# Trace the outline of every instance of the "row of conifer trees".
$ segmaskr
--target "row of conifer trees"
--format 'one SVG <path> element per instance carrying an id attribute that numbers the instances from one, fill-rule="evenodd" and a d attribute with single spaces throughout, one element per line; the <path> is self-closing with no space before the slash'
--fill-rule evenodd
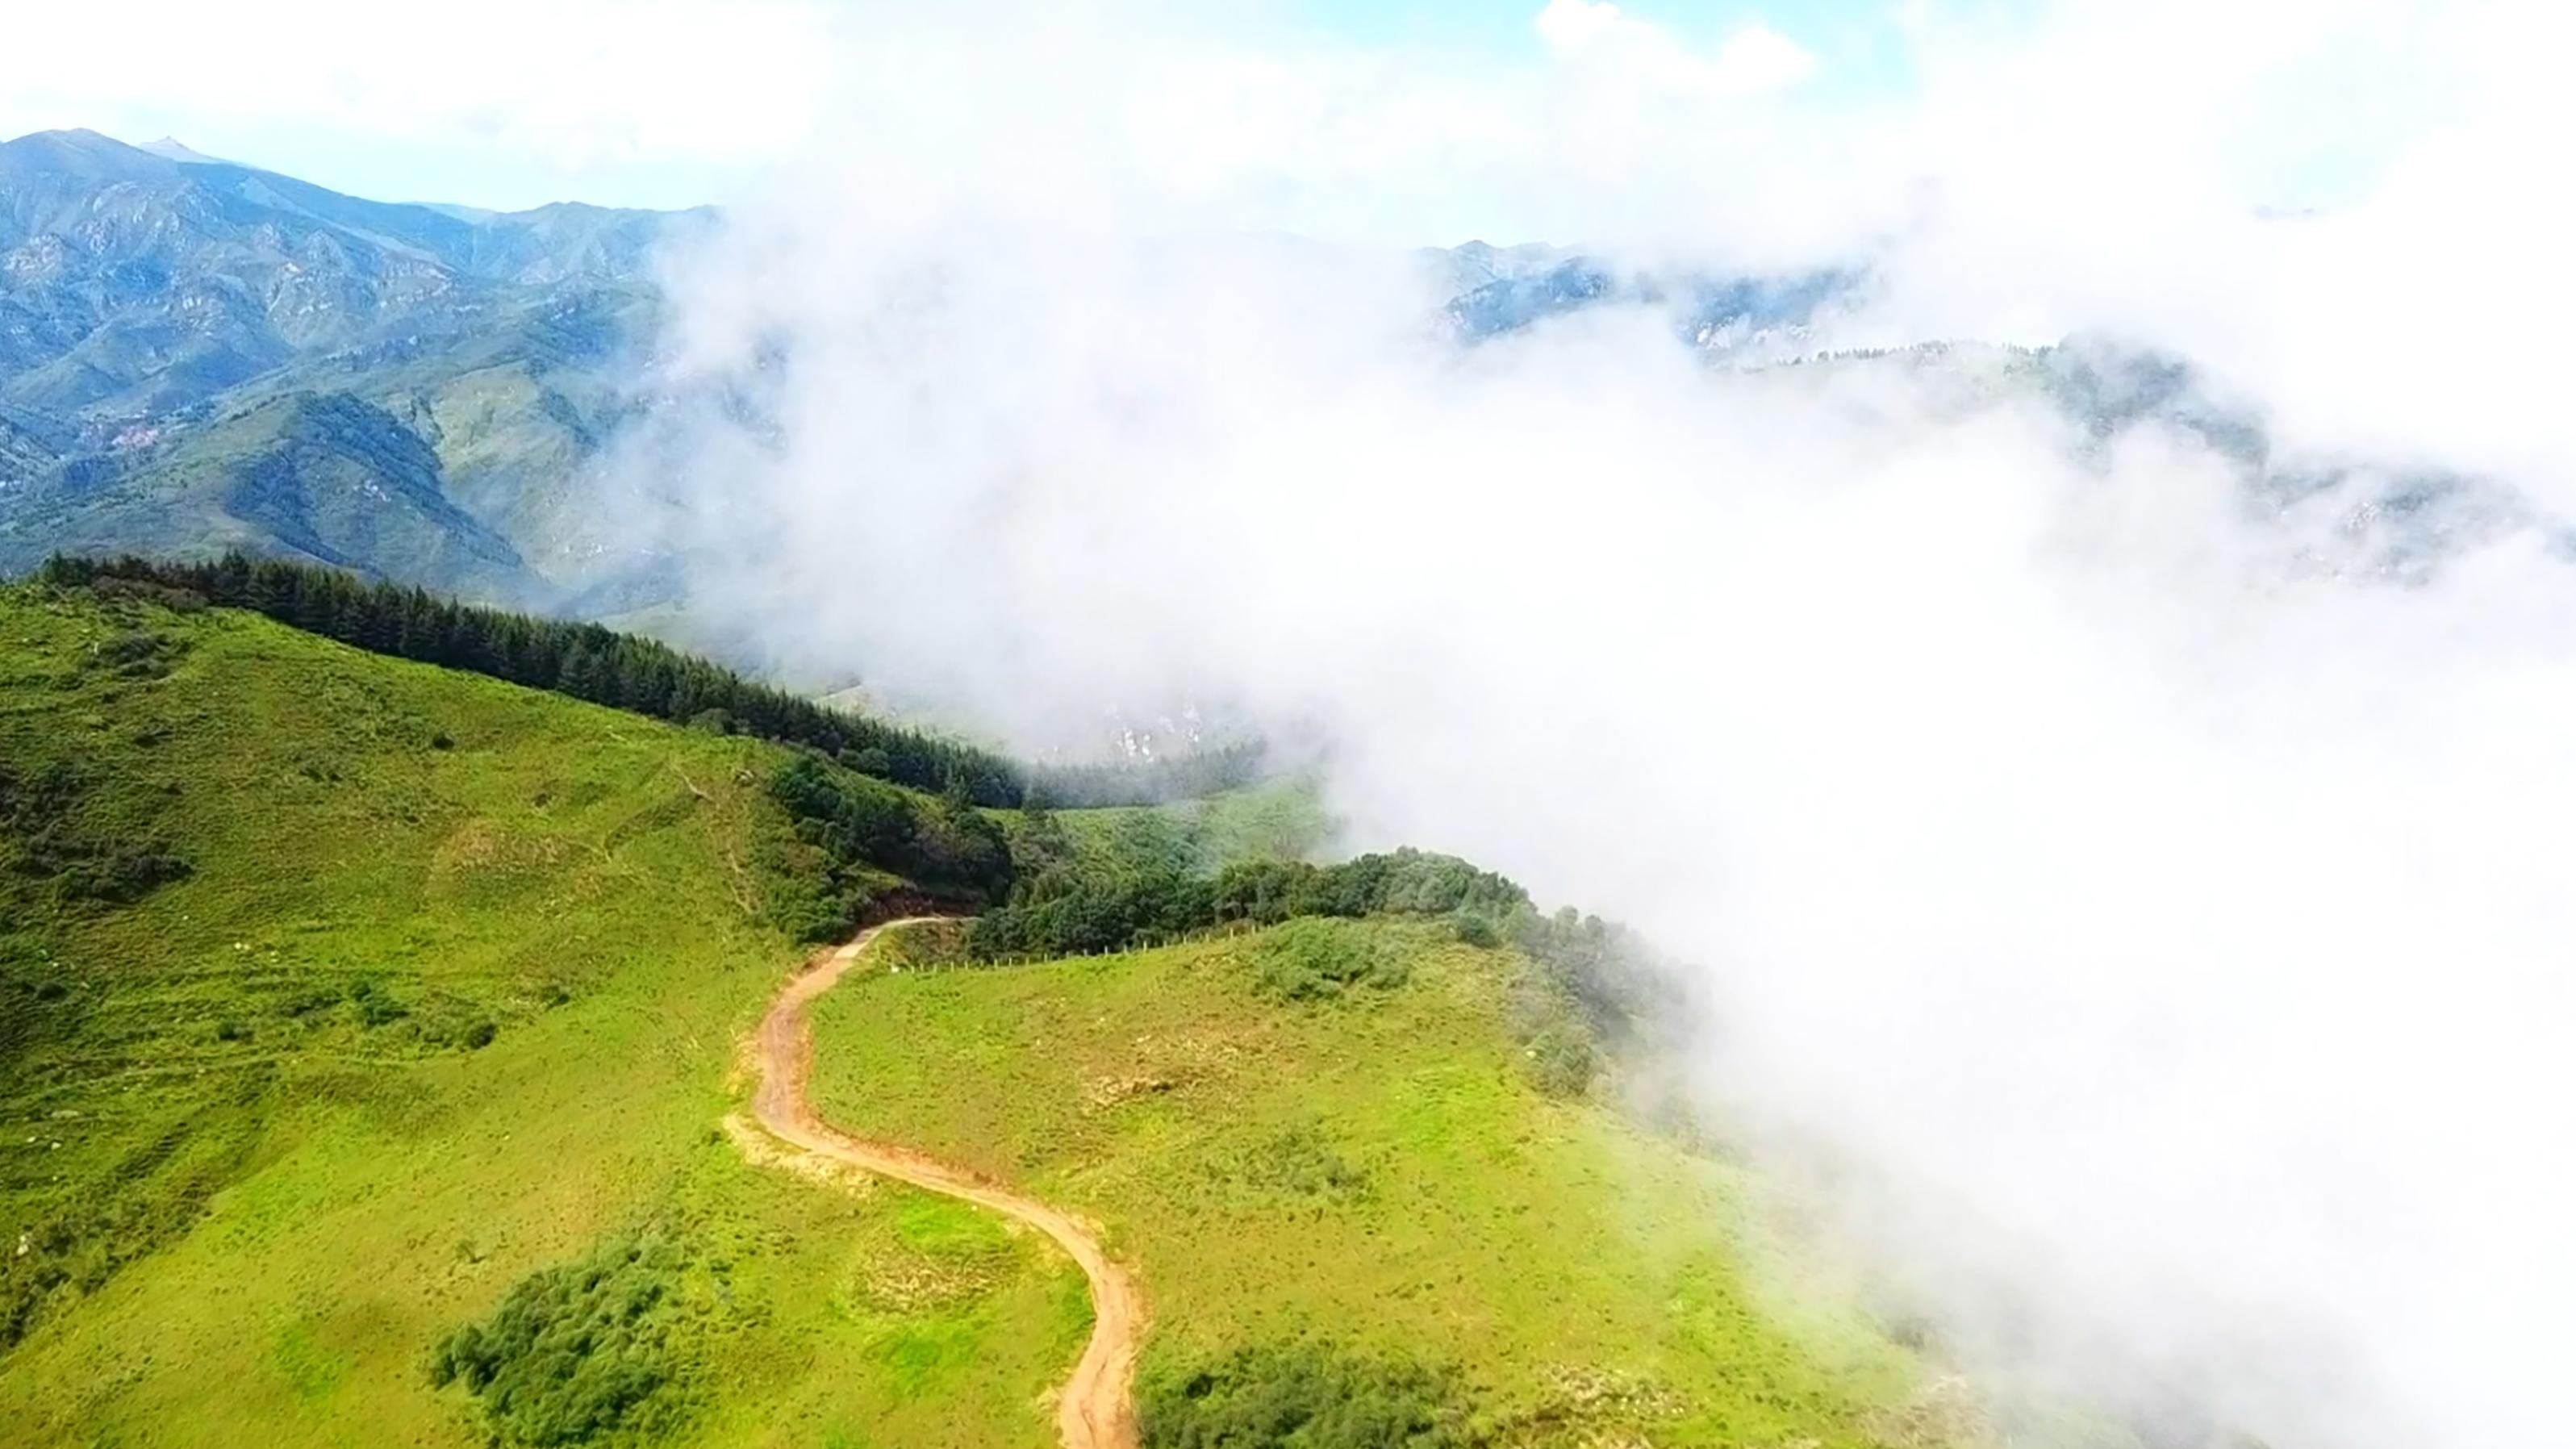
<path id="1" fill-rule="evenodd" d="M 252 610 L 294 627 L 375 652 L 478 673 L 649 716 L 808 747 L 854 770 L 925 791 L 962 795 L 976 805 L 1017 806 L 1035 797 L 1060 806 L 1151 803 L 1247 782 L 1259 771 L 1258 746 L 1234 746 L 1155 765 L 1026 766 L 993 751 L 825 706 L 654 641 L 587 622 L 552 619 L 463 603 L 414 587 L 367 581 L 333 568 L 232 553 L 211 561 L 55 556 L 36 575 L 41 583 Z"/>

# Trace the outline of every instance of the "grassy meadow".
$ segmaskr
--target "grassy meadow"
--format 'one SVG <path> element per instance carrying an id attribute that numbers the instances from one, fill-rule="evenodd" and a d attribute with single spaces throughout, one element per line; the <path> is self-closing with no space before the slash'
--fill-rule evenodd
<path id="1" fill-rule="evenodd" d="M 0 1445 L 808 1445 L 839 1449 L 1034 1449 L 1054 1442 L 1050 1397 L 1090 1329 L 1081 1276 L 1043 1242 L 970 1208 L 885 1183 L 800 1172 L 725 1124 L 743 1103 L 739 1043 L 806 949 L 791 937 L 850 870 L 799 835 L 768 784 L 789 756 L 770 746 L 346 648 L 247 613 L 0 589 Z M 1684 1149 L 1601 1102 L 1548 1050 L 1572 1018 L 1541 970 L 1514 950 L 1465 944 L 1462 922 L 1310 918 L 1148 950 L 998 969 L 961 966 L 962 927 L 900 933 L 816 1008 L 818 1104 L 847 1129 L 935 1152 L 1095 1219 L 1141 1280 L 1152 1314 L 1142 1381 L 1149 1445 L 1554 1445 L 1835 1449 L 1951 1443 L 1924 1364 L 1855 1315 L 1815 1309 L 1787 1323 L 1753 1286 L 1799 1275 L 1740 1168 Z M 1153 809 L 993 813 L 1016 847 L 1192 865 L 1308 853 L 1331 829 L 1311 790 L 1285 786 Z M 1332 1426 L 1276 1436 L 1299 1404 L 1326 1406 Z"/>
<path id="2" fill-rule="evenodd" d="M 1861 1318 L 1822 1309 L 1783 1323 L 1752 1285 L 1795 1275 L 1740 1169 L 1688 1152 L 1591 1099 L 1550 1092 L 1517 1039 L 1534 969 L 1516 953 L 1465 946 L 1441 923 L 1311 921 L 1164 948 L 1023 967 L 923 969 L 855 976 L 816 1006 L 818 1103 L 853 1132 L 916 1145 L 1092 1217 L 1141 1276 L 1152 1310 L 1145 1380 L 1178 1383 L 1243 1349 L 1321 1344 L 1362 1359 L 1418 1360 L 1459 1380 L 1474 1414 L 1463 1443 L 1816 1446 L 1930 1442 L 1926 1368 Z M 1284 939 L 1330 932 L 1393 969 L 1329 999 L 1293 1000 L 1269 988 Z"/>
<path id="3" fill-rule="evenodd" d="M 1052 1439 L 1041 1396 L 1088 1330 L 1079 1275 L 971 1211 L 901 1189 L 820 1182 L 749 1162 L 717 1126 L 736 1101 L 735 1044 L 802 952 L 768 922 L 809 864 L 759 780 L 781 757 L 756 742 L 685 730 L 464 674 L 365 655 L 240 613 L 74 602 L 0 589 L 0 1440 L 4 1444 L 476 1445 L 496 1421 L 463 1383 L 432 1384 L 439 1345 L 556 1270 L 628 1241 L 652 1241 L 649 1340 L 616 1390 L 645 1404 L 588 1439 L 624 1443 L 657 1424 L 677 1443 L 1041 1445 Z M 531 1420 L 508 1431 L 524 1443 L 561 1428 Z"/>

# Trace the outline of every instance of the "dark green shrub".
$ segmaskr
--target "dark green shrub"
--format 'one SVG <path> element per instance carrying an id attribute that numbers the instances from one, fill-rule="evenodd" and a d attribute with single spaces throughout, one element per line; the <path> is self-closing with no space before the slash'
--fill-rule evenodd
<path id="1" fill-rule="evenodd" d="M 1211 923 L 1209 883 L 1172 868 L 1129 873 L 1066 867 L 1034 879 L 1006 906 L 978 917 L 967 935 L 968 954 L 986 960 L 1075 955 L 1122 949 L 1144 940 L 1174 938 Z"/>
<path id="2" fill-rule="evenodd" d="M 361 979 L 350 986 L 347 995 L 362 1025 L 369 1028 L 376 1028 L 392 1024 L 411 1014 L 409 1006 L 395 998 L 378 982 L 372 979 Z"/>
<path id="3" fill-rule="evenodd" d="M 1230 864 L 1218 872 L 1214 887 L 1215 910 L 1220 919 L 1247 921 L 1262 925 L 1275 924 L 1297 914 L 1313 914 L 1322 894 L 1323 868 L 1302 861 L 1254 860 Z"/>
<path id="4" fill-rule="evenodd" d="M 1325 1134 L 1312 1124 L 1298 1124 L 1216 1160 L 1212 1165 L 1212 1177 L 1263 1193 L 1344 1203 L 1365 1197 L 1370 1187 L 1367 1169 L 1348 1160 Z"/>
<path id="5" fill-rule="evenodd" d="M 97 666 L 131 678 L 158 678 L 166 676 L 187 647 L 187 641 L 148 630 L 128 630 L 95 647 L 93 661 Z"/>
<path id="6" fill-rule="evenodd" d="M 1465 1449 L 1476 1442 L 1465 1397 L 1450 1373 L 1401 1360 L 1342 1352 L 1329 1346 L 1297 1344 L 1242 1349 L 1223 1359 L 1183 1371 L 1148 1371 L 1138 1386 L 1138 1428 L 1144 1449 Z"/>
<path id="7" fill-rule="evenodd" d="M 1501 932 L 1491 919 L 1481 915 L 1461 914 L 1454 919 L 1453 929 L 1457 939 L 1462 943 L 1474 947 L 1488 949 L 1499 947 L 1502 940 Z"/>
<path id="8" fill-rule="evenodd" d="M 1588 1090 L 1598 1068 L 1597 1054 L 1589 1036 L 1570 1022 L 1542 1031 L 1524 1045 L 1524 1061 L 1530 1084 L 1547 1096 L 1563 1098 L 1578 1097 Z"/>
<path id="9" fill-rule="evenodd" d="M 797 900 L 780 923 L 811 940 L 835 937 L 853 928 L 892 875 L 946 895 L 978 903 L 1002 897 L 1012 881 L 1012 866 L 1003 828 L 970 803 L 962 787 L 941 799 L 929 800 L 806 753 L 782 766 L 769 780 L 770 793 L 795 820 L 800 841 L 813 852 L 809 866 L 787 872 L 802 881 Z"/>
<path id="10" fill-rule="evenodd" d="M 290 991 L 278 1000 L 277 1009 L 280 1014 L 292 1018 L 299 1018 L 328 1009 L 344 998 L 345 993 L 318 984 L 303 987 Z"/>
<path id="11" fill-rule="evenodd" d="M 1481 944 L 1501 944 L 1502 932 L 1491 920 L 1529 911 L 1527 897 L 1514 882 L 1454 857 L 1403 849 L 1325 866 L 1273 857 L 1237 861 L 1203 877 L 1192 842 L 1168 821 L 1148 814 L 1124 822 L 1110 841 L 1075 850 L 1050 820 L 1033 811 L 1014 836 L 1015 858 L 1026 874 L 1005 911 L 987 914 L 969 945 L 980 959 L 1074 954 L 1126 948 L 1235 921 L 1267 926 L 1303 917 L 1361 917 L 1381 914 L 1474 916 L 1485 924 L 1462 928 Z"/>
<path id="12" fill-rule="evenodd" d="M 1689 1005 L 1675 990 L 1682 974 L 1654 954 L 1632 931 L 1567 907 L 1547 916 L 1524 908 L 1511 917 L 1512 943 L 1543 967 L 1550 982 L 1579 1008 L 1593 1033 L 1615 1044 L 1658 1022 L 1670 1029 L 1688 1016 Z"/>
<path id="13" fill-rule="evenodd" d="M 966 941 L 968 955 L 985 960 L 1039 958 L 1110 951 L 1178 938 L 1216 923 L 1214 883 L 1196 870 L 1197 846 L 1188 832 L 1164 816 L 1142 812 L 1077 840 L 1050 811 L 1038 807 L 1023 811 L 1007 834 L 1017 879 L 1005 906 L 980 916 Z"/>
<path id="14" fill-rule="evenodd" d="M 1273 929 L 1255 948 L 1254 990 L 1265 997 L 1287 1001 L 1308 1001 L 1338 998 L 1357 988 L 1392 989 L 1409 980 L 1409 967 L 1401 956 L 1384 949 L 1372 932 L 1345 921 L 1301 917 Z"/>
<path id="15" fill-rule="evenodd" d="M 181 614 L 202 612 L 208 605 L 207 598 L 191 589 L 167 587 L 143 581 L 120 579 L 101 579 L 92 587 L 96 596 L 108 602 L 129 601 L 155 604 Z"/>
<path id="16" fill-rule="evenodd" d="M 481 1019 L 472 1024 L 464 1034 L 464 1044 L 471 1050 L 480 1050 L 496 1039 L 498 1029 L 496 1023 L 488 1019 Z"/>
<path id="17" fill-rule="evenodd" d="M 678 1331 L 684 1316 L 680 1295 L 685 1256 L 664 1236 L 647 1233 L 612 1243 L 577 1263 L 542 1270 L 516 1284 L 486 1320 L 453 1331 L 433 1352 L 428 1375 L 437 1388 L 460 1384 L 481 1403 L 495 1440 L 529 1447 L 579 1445 L 625 1431 L 640 1437 L 667 1430 L 682 1413 L 686 1358 Z"/>
<path id="18" fill-rule="evenodd" d="M 96 782 L 71 764 L 58 762 L 22 775 L 0 762 L 0 863 L 11 877 L 32 883 L 61 905 L 128 905 L 191 873 L 189 863 L 159 840 L 132 837 L 130 823 L 111 836 L 93 831 L 91 801 L 100 791 Z M 5 918 L 11 905 L 8 880 L 0 880 L 0 918 Z"/>
<path id="19" fill-rule="evenodd" d="M 187 860 L 154 844 L 84 842 L 60 861 L 54 887 L 64 901 L 122 905 L 137 902 L 163 885 L 186 878 L 192 871 Z"/>
<path id="20" fill-rule="evenodd" d="M 1354 917 L 1385 913 L 1431 915 L 1465 912 L 1500 914 L 1527 907 L 1527 895 L 1511 880 L 1454 857 L 1405 848 L 1389 853 L 1372 853 L 1325 868 L 1294 861 L 1256 860 L 1229 865 L 1217 876 L 1216 897 L 1220 917 L 1266 924 L 1298 916 L 1323 915 Z"/>

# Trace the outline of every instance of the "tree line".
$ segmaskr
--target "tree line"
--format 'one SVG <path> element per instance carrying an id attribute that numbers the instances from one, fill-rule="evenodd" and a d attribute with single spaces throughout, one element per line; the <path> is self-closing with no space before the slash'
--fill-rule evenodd
<path id="1" fill-rule="evenodd" d="M 1028 797 L 1044 805 L 1060 808 L 1085 808 L 1158 803 L 1199 798 L 1255 783 L 1262 778 L 1266 748 L 1262 741 L 1255 739 L 1197 748 L 1189 752 L 1146 760 L 1080 764 L 1037 764 L 1028 767 Z"/>
<path id="2" fill-rule="evenodd" d="M 1068 849 L 1047 811 L 1025 811 L 1012 840 L 1017 877 L 1005 903 L 976 918 L 967 941 L 969 955 L 982 960 L 1038 959 L 1130 948 L 1234 922 L 1268 925 L 1300 917 L 1392 914 L 1465 916 L 1491 923 L 1499 944 L 1499 923 L 1529 907 L 1527 894 L 1512 881 L 1451 856 L 1404 848 L 1327 865 L 1275 858 L 1231 862 L 1211 873 L 1196 870 L 1186 844 L 1144 822 L 1088 849 Z"/>
<path id="3" fill-rule="evenodd" d="M 286 560 L 255 559 L 236 551 L 211 561 L 53 556 L 35 575 L 40 584 L 141 595 L 185 607 L 203 603 L 253 611 L 296 628 L 381 654 L 473 672 L 668 721 L 807 747 L 855 771 L 931 793 L 961 793 L 972 805 L 1010 807 L 1035 799 L 1070 805 L 1157 803 L 1249 781 L 1259 769 L 1258 745 L 1237 746 L 1150 764 L 1029 767 L 993 751 L 825 706 L 660 643 L 593 623 L 544 618 L 452 600 L 412 586 L 365 581 L 337 569 Z"/>
<path id="4" fill-rule="evenodd" d="M 1004 903 L 976 917 L 967 935 L 968 956 L 982 961 L 1021 961 L 1131 949 L 1238 923 L 1266 926 L 1304 918 L 1397 915 L 1450 919 L 1460 939 L 1479 946 L 1513 945 L 1541 965 L 1599 1033 L 1615 1039 L 1641 1022 L 1668 1013 L 1672 972 L 1632 931 L 1570 908 L 1542 914 L 1518 883 L 1457 857 L 1407 847 L 1327 865 L 1280 858 L 1229 862 L 1211 873 L 1195 869 L 1183 842 L 1146 822 L 1086 849 L 1068 846 L 1062 826 L 1041 808 L 1022 811 L 1010 836 L 1016 875 Z"/>
<path id="5" fill-rule="evenodd" d="M 892 907 L 937 903 L 952 909 L 978 907 L 1002 898 L 1014 879 L 1014 863 L 1002 827 L 955 788 L 935 797 L 907 791 L 832 764 L 813 754 L 802 752 L 772 772 L 767 788 L 792 819 L 807 859 L 790 863 L 790 876 L 801 885 L 790 889 L 778 924 L 803 940 L 839 939 L 864 922 L 889 914 Z"/>
<path id="6" fill-rule="evenodd" d="M 1585 1092 L 1600 1063 L 1599 1048 L 1669 1043 L 1694 1012 L 1679 986 L 1686 976 L 1628 929 L 1569 908 L 1543 914 L 1518 883 L 1454 856 L 1404 848 L 1326 865 L 1281 858 L 1244 858 L 1208 870 L 1186 835 L 1161 814 L 1140 811 L 1109 831 L 1077 840 L 1050 811 L 1020 811 L 1008 831 L 1015 876 L 1004 902 L 973 919 L 964 941 L 969 958 L 987 962 L 1033 960 L 1134 949 L 1240 925 L 1275 927 L 1253 951 L 1255 992 L 1283 1000 L 1339 998 L 1362 986 L 1389 988 L 1403 984 L 1407 964 L 1366 935 L 1337 928 L 1355 918 L 1390 915 L 1446 923 L 1460 942 L 1483 948 L 1512 947 L 1538 965 L 1538 988 L 1513 997 L 1513 1027 L 1531 1083 L 1553 1096 Z"/>

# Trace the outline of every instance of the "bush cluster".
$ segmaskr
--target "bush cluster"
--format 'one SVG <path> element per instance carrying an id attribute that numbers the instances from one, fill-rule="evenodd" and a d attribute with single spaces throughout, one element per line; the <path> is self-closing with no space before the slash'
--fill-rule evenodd
<path id="1" fill-rule="evenodd" d="M 1044 812 L 1028 812 L 1009 838 L 1022 870 L 1006 904 L 977 918 L 967 934 L 967 955 L 981 961 L 1040 959 L 1136 948 L 1235 922 L 1281 927 L 1256 949 L 1254 990 L 1275 1000 L 1304 1002 L 1339 998 L 1358 988 L 1399 986 L 1407 975 L 1404 957 L 1382 950 L 1372 935 L 1339 929 L 1335 920 L 1388 914 L 1449 919 L 1458 941 L 1479 948 L 1514 947 L 1537 963 L 1543 980 L 1518 1013 L 1517 1031 L 1531 1083 L 1550 1095 L 1581 1095 L 1600 1069 L 1600 1044 L 1631 1039 L 1647 1024 L 1680 1020 L 1672 973 L 1629 931 L 1570 909 L 1542 915 L 1517 883 L 1458 858 L 1406 848 L 1329 865 L 1277 859 L 1247 859 L 1203 874 L 1188 843 L 1149 816 L 1126 824 L 1110 838 L 1079 849 Z"/>
<path id="2" fill-rule="evenodd" d="M 1234 921 L 1268 925 L 1303 917 L 1471 913 L 1488 915 L 1527 910 L 1527 896 L 1510 880 L 1453 857 L 1406 848 L 1331 865 L 1268 859 L 1230 863 L 1210 878 L 1191 871 L 1186 853 L 1156 847 L 1149 837 L 1144 843 L 1050 860 L 1013 892 L 1008 904 L 979 918 L 969 940 L 969 953 L 982 960 L 1042 958 L 1129 948 Z"/>
<path id="3" fill-rule="evenodd" d="M 1391 989 L 1403 985 L 1411 974 L 1403 956 L 1385 949 L 1374 935 L 1346 921 L 1309 917 L 1286 921 L 1256 947 L 1253 986 L 1257 994 L 1279 1001 L 1312 1001 L 1336 998 L 1357 988 Z"/>
<path id="4" fill-rule="evenodd" d="M 388 1026 L 410 1015 L 412 1008 L 394 996 L 377 979 L 361 977 L 350 984 L 347 995 L 362 1026 L 371 1029 Z"/>
<path id="5" fill-rule="evenodd" d="M 1418 1363 L 1303 1343 L 1245 1348 L 1219 1360 L 1180 1372 L 1148 1372 L 1138 1386 L 1138 1427 L 1145 1449 L 1465 1449 L 1476 1442 L 1467 1399 L 1451 1373 Z"/>
<path id="6" fill-rule="evenodd" d="M 428 1372 L 436 1388 L 459 1384 L 480 1402 L 495 1440 L 526 1447 L 585 1444 L 624 1430 L 644 1435 L 667 1428 L 681 1413 L 687 1359 L 681 1336 L 680 1281 L 686 1258 L 666 1236 L 647 1232 L 612 1243 L 577 1263 L 542 1270 L 516 1284 L 486 1320 L 457 1329 L 435 1347 Z"/>
<path id="7" fill-rule="evenodd" d="M 127 678 L 152 679 L 167 677 L 187 648 L 187 640 L 146 629 L 125 630 L 95 647 L 90 662 L 95 667 L 112 671 Z"/>
<path id="8" fill-rule="evenodd" d="M 780 767 L 769 779 L 769 791 L 795 822 L 800 838 L 818 854 L 821 878 L 800 919 L 781 923 L 807 939 L 825 939 L 848 933 L 869 913 L 888 875 L 964 903 L 977 904 L 1001 898 L 1013 880 L 1013 863 L 1002 830 L 957 788 L 935 799 L 906 792 L 807 753 Z"/>
<path id="9" fill-rule="evenodd" d="M 34 936 L 9 930 L 0 921 L 0 1084 L 9 1083 L 20 1060 L 40 1041 L 64 1031 L 86 1004 L 40 941 Z"/>
<path id="10" fill-rule="evenodd" d="M 58 903 L 128 905 L 191 873 L 190 864 L 165 843 L 153 839 L 104 836 L 82 827 L 82 807 L 92 788 L 76 768 L 60 762 L 31 773 L 19 773 L 0 762 L 0 860 L 11 875 L 46 887 Z"/>
<path id="11" fill-rule="evenodd" d="M 1424 852 L 1407 847 L 1388 853 L 1367 854 L 1335 865 L 1319 866 L 1299 861 L 1259 860 L 1233 863 L 1220 872 L 1215 883 L 1217 916 L 1266 924 L 1303 916 L 1355 917 L 1387 913 L 1424 915 L 1508 913 L 1528 906 L 1528 896 L 1515 882 L 1453 856 Z"/>
<path id="12" fill-rule="evenodd" d="M 1211 1162 L 1211 1177 L 1259 1192 L 1292 1198 L 1344 1202 L 1367 1196 L 1372 1185 L 1368 1168 L 1345 1157 L 1332 1139 L 1313 1123 L 1301 1121 Z"/>

